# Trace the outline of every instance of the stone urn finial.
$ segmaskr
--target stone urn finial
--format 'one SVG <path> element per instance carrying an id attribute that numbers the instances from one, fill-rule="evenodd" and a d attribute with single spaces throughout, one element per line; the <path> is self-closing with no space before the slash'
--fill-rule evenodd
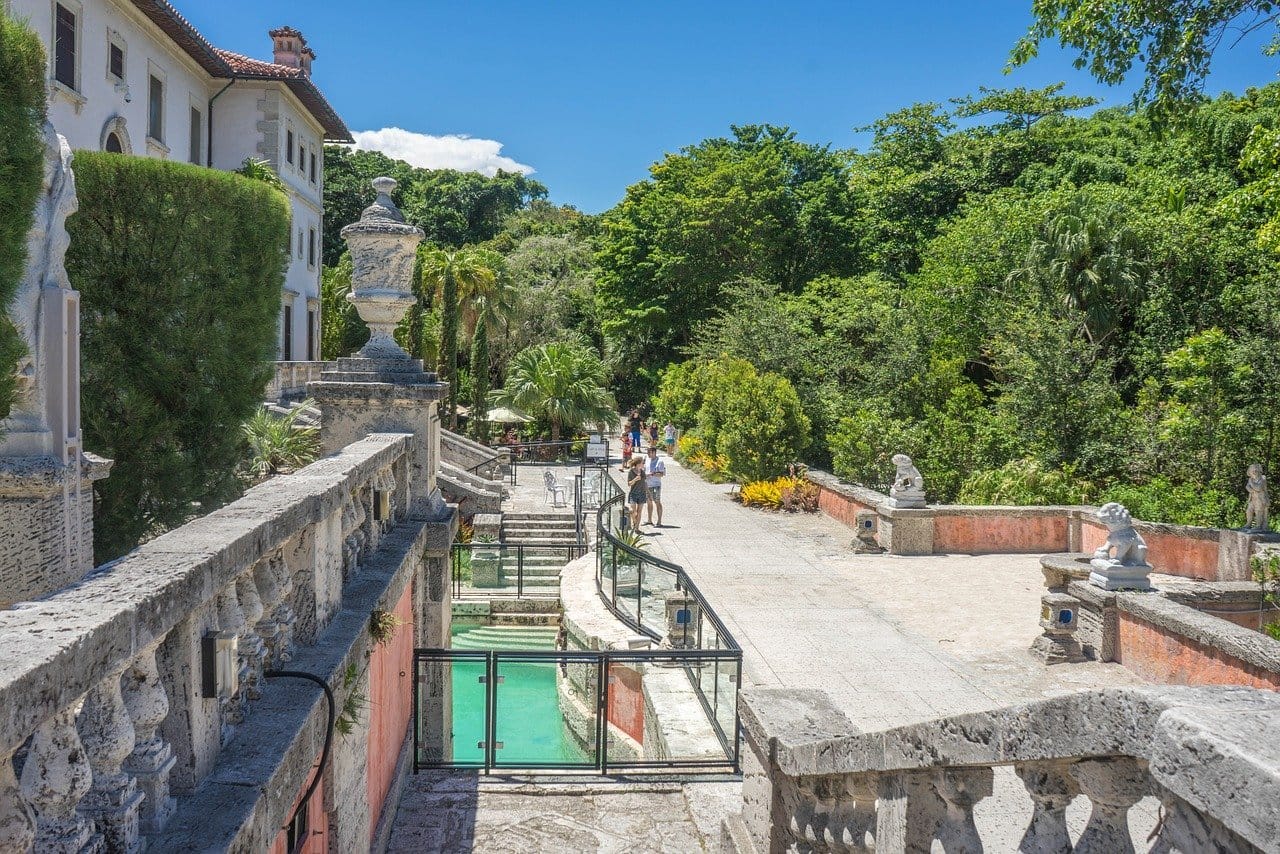
<path id="1" fill-rule="evenodd" d="M 408 224 L 390 197 L 398 182 L 388 177 L 377 177 L 372 182 L 378 198 L 362 212 L 360 220 L 344 227 L 340 233 L 348 245 L 353 261 L 352 289 L 348 297 L 370 329 L 371 337 L 358 355 L 364 358 L 406 360 L 411 357 L 395 342 L 392 334 L 396 326 L 415 301 L 412 291 L 412 276 L 417 246 L 425 236 L 422 229 Z"/>

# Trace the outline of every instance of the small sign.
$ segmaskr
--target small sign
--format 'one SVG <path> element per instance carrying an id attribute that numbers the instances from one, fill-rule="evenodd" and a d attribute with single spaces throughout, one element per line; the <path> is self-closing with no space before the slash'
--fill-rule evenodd
<path id="1" fill-rule="evenodd" d="M 607 443 L 601 439 L 597 441 L 594 437 L 591 441 L 588 441 L 586 448 L 586 457 L 590 460 L 605 460 L 607 453 Z"/>

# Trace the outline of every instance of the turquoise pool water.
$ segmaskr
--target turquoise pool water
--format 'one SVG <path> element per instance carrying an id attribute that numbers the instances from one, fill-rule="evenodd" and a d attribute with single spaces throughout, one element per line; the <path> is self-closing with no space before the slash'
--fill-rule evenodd
<path id="1" fill-rule="evenodd" d="M 501 678 L 496 687 L 496 741 L 503 743 L 495 752 L 495 763 L 515 765 L 591 761 L 566 733 L 557 690 L 558 663 L 499 658 L 497 662 L 497 675 Z M 468 662 L 455 661 L 452 666 L 453 762 L 484 764 L 484 750 L 477 744 L 485 739 L 485 685 L 478 680 L 485 672 L 484 661 Z M 516 650 L 554 650 L 557 632 L 555 627 L 515 626 L 455 626 L 452 631 L 453 649 Z"/>

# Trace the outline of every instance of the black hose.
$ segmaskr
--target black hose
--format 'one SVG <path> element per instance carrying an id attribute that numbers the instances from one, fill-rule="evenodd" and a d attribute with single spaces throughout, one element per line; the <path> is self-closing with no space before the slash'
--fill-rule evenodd
<path id="1" fill-rule="evenodd" d="M 336 700 L 327 682 L 315 675 L 307 672 L 287 670 L 266 670 L 263 677 L 270 678 L 279 677 L 305 679 L 313 682 L 322 688 L 328 701 L 328 722 L 319 765 L 308 788 L 287 822 L 282 829 L 287 830 L 296 819 L 298 814 L 308 805 L 310 798 L 319 784 L 327 764 L 336 720 Z"/>

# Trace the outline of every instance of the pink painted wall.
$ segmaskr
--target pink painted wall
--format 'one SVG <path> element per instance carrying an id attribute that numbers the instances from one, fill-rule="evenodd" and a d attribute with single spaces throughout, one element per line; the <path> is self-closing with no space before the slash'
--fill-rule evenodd
<path id="1" fill-rule="evenodd" d="M 409 724 L 412 710 L 413 636 L 412 585 L 408 585 L 392 611 L 402 622 L 389 643 L 375 645 L 369 662 L 369 733 L 367 791 L 371 837 L 374 832 L 396 772 L 396 766 Z"/>
<path id="2" fill-rule="evenodd" d="M 934 553 L 978 554 L 1066 552 L 1068 548 L 1068 519 L 1064 513 L 1052 516 L 940 515 L 934 518 Z"/>
<path id="3" fill-rule="evenodd" d="M 641 675 L 636 669 L 612 663 L 609 667 L 609 674 L 607 720 L 637 743 L 643 745 L 645 725 L 643 685 Z"/>
<path id="4" fill-rule="evenodd" d="M 328 854 L 328 820 L 324 810 L 324 786 L 323 778 L 312 795 L 307 807 L 308 821 L 310 832 L 306 841 L 300 849 L 303 854 Z M 287 833 L 282 830 L 277 835 L 270 848 L 270 854 L 288 854 Z M 317 756 L 311 773 L 297 794 L 291 806 L 289 814 L 291 816 L 318 770 L 319 757 Z"/>
<path id="5" fill-rule="evenodd" d="M 1234 657 L 1190 639 L 1154 625 L 1132 614 L 1120 612 L 1116 652 L 1116 660 L 1137 674 L 1159 684 L 1182 685 L 1233 685 L 1280 690 L 1280 675 L 1254 667 Z"/>
<path id="6" fill-rule="evenodd" d="M 833 491 L 819 484 L 819 507 L 822 512 L 852 528 L 856 528 L 855 514 L 860 510 L 874 509 L 873 506 L 859 502 L 850 497 Z"/>
<path id="7" fill-rule="evenodd" d="M 1158 573 L 1210 581 L 1218 580 L 1218 544 L 1216 540 L 1195 538 L 1174 533 L 1140 528 L 1140 532 L 1148 547 L 1148 559 Z M 1091 553 L 1106 541 L 1106 529 L 1103 524 L 1082 519 L 1081 527 L 1082 551 Z"/>

